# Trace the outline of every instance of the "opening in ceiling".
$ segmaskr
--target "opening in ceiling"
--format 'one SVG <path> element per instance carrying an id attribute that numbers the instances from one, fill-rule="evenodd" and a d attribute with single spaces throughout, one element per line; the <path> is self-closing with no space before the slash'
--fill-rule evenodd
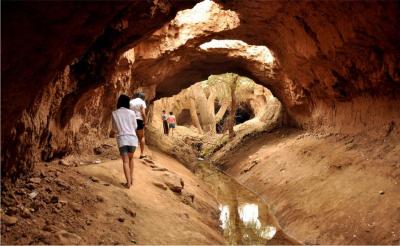
<path id="1" fill-rule="evenodd" d="M 186 44 L 190 41 L 196 39 L 201 39 L 214 33 L 218 33 L 224 31 L 234 29 L 240 25 L 240 20 L 237 14 L 233 11 L 229 10 L 225 10 L 218 4 L 209 0 L 205 0 L 195 5 L 192 9 L 189 9 L 179 11 L 174 19 L 160 29 L 156 31 L 148 38 L 144 40 L 135 46 L 135 58 L 139 60 L 142 59 L 154 59 L 167 52 L 170 52 L 177 49 Z"/>
<path id="2" fill-rule="evenodd" d="M 244 57 L 248 59 L 271 65 L 273 65 L 275 61 L 273 53 L 266 46 L 250 45 L 240 40 L 220 40 L 212 39 L 211 41 L 204 43 L 200 45 L 200 49 L 211 52 L 225 52 L 229 53 L 227 55 Z"/>

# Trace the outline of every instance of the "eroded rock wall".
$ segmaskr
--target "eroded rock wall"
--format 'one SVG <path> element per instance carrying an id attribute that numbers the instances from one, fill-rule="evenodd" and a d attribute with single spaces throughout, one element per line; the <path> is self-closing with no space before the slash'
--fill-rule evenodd
<path id="1" fill-rule="evenodd" d="M 355 132 L 368 132 L 373 128 L 381 128 L 393 122 L 397 130 L 400 122 L 400 113 L 391 109 L 393 105 L 400 105 L 400 65 L 399 24 L 400 8 L 398 2 L 350 2 L 346 1 L 332 2 L 297 2 L 231 1 L 224 4 L 225 9 L 233 10 L 239 15 L 240 25 L 236 28 L 192 39 L 188 45 L 177 48 L 172 52 L 150 60 L 140 61 L 136 64 L 136 76 L 151 83 L 158 83 L 157 94 L 162 97 L 177 93 L 178 88 L 189 86 L 194 81 L 202 80 L 210 73 L 234 72 L 245 75 L 266 86 L 282 101 L 291 116 L 299 126 L 311 129 L 321 128 L 339 132 L 343 130 L 342 126 L 350 124 Z M 266 45 L 273 53 L 277 63 L 272 73 L 263 69 L 254 60 L 232 55 L 222 49 L 207 52 L 197 47 L 212 38 L 219 39 L 243 40 L 250 45 Z M 373 124 L 360 124 L 360 117 L 366 120 L 371 116 L 377 114 Z M 147 75 L 147 71 L 151 74 L 157 73 L 156 81 Z M 388 115 L 382 118 L 379 114 Z"/>
<path id="2" fill-rule="evenodd" d="M 179 9 L 193 6 L 195 1 L 171 1 L 167 4 L 163 1 L 136 1 L 118 2 L 48 2 L 34 3 L 29 1 L 9 2 L 5 3 L 2 16 L 2 49 L 5 54 L 2 59 L 2 175 L 16 177 L 27 173 L 36 161 L 52 159 L 74 151 L 90 151 L 94 146 L 97 138 L 109 135 L 110 114 L 118 93 L 127 92 L 132 85 L 130 66 L 120 59 L 121 55 L 140 39 L 152 33 L 172 18 Z"/>
<path id="3" fill-rule="evenodd" d="M 247 76 L 268 87 L 281 101 L 292 119 L 301 127 L 317 130 L 352 133 L 361 132 L 381 136 L 388 134 L 400 135 L 400 97 L 400 35 L 399 28 L 400 5 L 394 1 L 348 2 L 225 1 L 220 3 L 235 21 L 234 10 L 240 18 L 240 25 L 221 24 L 218 34 L 208 30 L 197 37 L 192 37 L 183 43 L 173 41 L 180 36 L 179 30 L 164 26 L 175 14 L 177 10 L 192 7 L 196 1 L 144 1 L 135 0 L 127 2 L 6 2 L 3 9 L 2 22 L 2 77 L 2 160 L 3 174 L 14 173 L 20 174 L 30 169 L 35 161 L 51 158 L 74 150 L 90 148 L 81 145 L 85 136 L 106 136 L 108 127 L 109 113 L 116 95 L 132 86 L 148 88 L 155 98 L 172 95 L 184 88 L 213 74 L 232 72 Z M 213 39 L 239 39 L 250 45 L 264 45 L 270 48 L 276 60 L 275 68 L 265 70 L 257 63 L 245 57 L 233 56 L 221 49 L 210 51 L 201 50 L 198 46 Z M 116 64 L 123 52 L 138 45 L 139 49 L 132 71 L 121 77 L 121 83 L 112 89 L 110 81 L 119 76 Z M 171 50 L 168 44 L 145 46 L 150 36 L 153 43 L 164 40 L 174 43 Z M 151 34 L 163 27 L 168 32 L 174 29 L 174 35 L 165 38 L 162 29 L 156 36 Z"/>

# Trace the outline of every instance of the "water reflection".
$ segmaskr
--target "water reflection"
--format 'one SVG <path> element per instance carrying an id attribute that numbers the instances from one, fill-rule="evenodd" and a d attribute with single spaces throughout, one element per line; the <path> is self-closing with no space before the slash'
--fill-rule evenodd
<path id="1" fill-rule="evenodd" d="M 277 221 L 270 211 L 268 205 L 259 197 L 239 184 L 233 179 L 214 169 L 209 165 L 204 164 L 195 172 L 200 175 L 204 181 L 210 185 L 215 196 L 219 202 L 220 218 L 220 226 L 223 230 L 224 236 L 228 243 L 233 245 L 244 244 L 293 244 L 293 242 L 282 237 L 282 231 L 278 230 L 279 226 Z"/>
<path id="2" fill-rule="evenodd" d="M 258 236 L 259 236 L 268 240 L 273 238 L 276 232 L 276 228 L 273 226 L 263 226 L 259 219 L 258 212 L 259 206 L 256 204 L 251 204 L 247 203 L 238 207 L 239 214 L 241 219 L 246 226 L 250 228 L 255 228 L 257 232 Z"/>
<path id="3" fill-rule="evenodd" d="M 254 203 L 244 203 L 235 208 L 227 204 L 219 206 L 220 212 L 220 225 L 224 232 L 226 238 L 229 239 L 229 243 L 233 244 L 238 243 L 244 244 L 265 243 L 263 239 L 268 240 L 272 239 L 275 235 L 277 231 L 276 227 L 268 224 L 263 225 L 259 217 L 259 205 Z M 232 213 L 231 217 L 230 211 L 233 210 L 233 213 L 238 213 L 240 220 L 239 224 Z"/>

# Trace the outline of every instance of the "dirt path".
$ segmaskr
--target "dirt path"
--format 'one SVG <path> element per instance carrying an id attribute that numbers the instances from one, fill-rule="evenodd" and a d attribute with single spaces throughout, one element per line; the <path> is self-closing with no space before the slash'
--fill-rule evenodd
<path id="1" fill-rule="evenodd" d="M 83 165 L 76 167 L 54 164 L 38 165 L 33 175 L 34 179 L 22 181 L 2 192 L 2 243 L 9 244 L 151 244 L 223 244 L 224 240 L 218 228 L 218 205 L 211 195 L 207 193 L 207 186 L 179 163 L 175 160 L 157 151 L 151 151 L 151 160 L 143 161 L 135 159 L 134 185 L 130 190 L 123 188 L 121 184 L 124 180 L 121 160 L 109 161 L 99 164 Z M 34 198 L 28 198 L 33 191 L 39 194 Z M 6 225 L 3 221 L 11 222 Z M 25 209 L 29 215 L 24 214 Z M 12 224 L 14 217 L 16 222 Z"/>
<path id="2" fill-rule="evenodd" d="M 398 244 L 400 240 L 400 144 L 398 139 L 388 137 L 382 140 L 374 140 L 364 136 L 320 135 L 301 132 L 279 131 L 273 134 L 265 135 L 244 144 L 242 148 L 228 154 L 229 159 L 224 166 L 227 172 L 237 178 L 239 182 L 250 188 L 265 198 L 271 204 L 276 215 L 281 224 L 291 235 L 307 243 L 317 244 Z"/>
<path id="3" fill-rule="evenodd" d="M 79 167 L 79 171 L 88 176 L 93 176 L 102 181 L 111 183 L 110 188 L 104 189 L 100 184 L 97 193 L 108 198 L 109 202 L 104 205 L 111 208 L 116 206 L 131 207 L 137 214 L 132 229 L 135 233 L 137 242 L 147 244 L 217 244 L 224 243 L 221 235 L 217 233 L 217 223 L 218 216 L 216 212 L 217 204 L 206 191 L 206 187 L 202 182 L 175 160 L 159 152 L 153 150 L 150 155 L 157 168 L 150 167 L 154 163 L 136 160 L 134 175 L 134 185 L 130 190 L 122 188 L 120 183 L 124 181 L 124 178 L 120 161 L 113 161 L 94 166 Z M 180 186 L 180 177 L 184 183 L 184 187 L 181 193 L 172 192 L 164 183 L 170 182 L 174 185 Z M 120 195 L 126 199 L 117 205 L 113 202 L 118 200 Z M 193 195 L 195 202 L 190 202 Z"/>

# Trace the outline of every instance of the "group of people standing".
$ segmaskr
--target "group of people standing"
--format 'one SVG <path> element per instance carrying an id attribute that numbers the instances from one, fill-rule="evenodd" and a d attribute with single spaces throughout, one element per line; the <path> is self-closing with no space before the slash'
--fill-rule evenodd
<path id="1" fill-rule="evenodd" d="M 174 130 L 176 127 L 176 118 L 173 112 L 169 112 L 169 116 L 167 115 L 165 110 L 163 110 L 162 113 L 161 120 L 162 118 L 164 134 L 167 135 L 169 135 L 170 132 L 172 137 Z"/>
<path id="2" fill-rule="evenodd" d="M 113 129 L 116 134 L 116 138 L 119 150 L 123 163 L 123 168 L 126 179 L 125 187 L 129 189 L 133 183 L 133 176 L 134 164 L 133 155 L 139 144 L 140 146 L 140 159 L 145 158 L 144 151 L 145 144 L 144 131 L 145 125 L 147 121 L 146 112 L 145 94 L 141 92 L 135 94 L 133 99 L 126 95 L 120 95 L 117 104 L 117 109 L 112 112 L 112 123 Z M 170 132 L 173 136 L 173 132 L 176 127 L 176 118 L 171 111 L 168 116 L 165 110 L 162 110 L 162 117 L 164 134 L 169 135 Z"/>
<path id="3" fill-rule="evenodd" d="M 125 187 L 129 189 L 133 183 L 133 172 L 134 166 L 133 155 L 138 145 L 140 145 L 140 159 L 145 158 L 144 151 L 145 140 L 144 137 L 144 132 L 145 124 L 147 120 L 145 111 L 146 107 L 145 98 L 145 94 L 140 92 L 135 94 L 134 98 L 131 100 L 129 96 L 125 95 L 120 95 L 117 104 L 117 110 L 112 112 L 112 123 L 113 129 L 116 134 L 116 137 L 119 150 L 123 163 L 123 168 L 126 179 Z"/>

